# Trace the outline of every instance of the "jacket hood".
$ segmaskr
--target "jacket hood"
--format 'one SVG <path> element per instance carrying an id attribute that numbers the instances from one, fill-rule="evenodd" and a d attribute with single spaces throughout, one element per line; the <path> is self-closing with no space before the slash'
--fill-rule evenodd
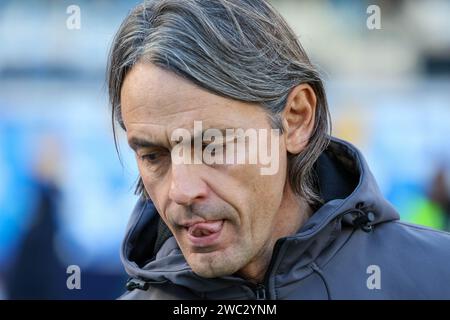
<path id="1" fill-rule="evenodd" d="M 277 241 L 274 250 L 274 256 L 266 276 L 268 282 L 279 273 L 285 273 L 291 270 L 302 270 L 302 267 L 312 263 L 321 256 L 327 255 L 331 244 L 340 242 L 339 238 L 343 227 L 360 228 L 368 232 L 376 224 L 399 219 L 397 212 L 383 197 L 372 174 L 359 150 L 349 143 L 330 136 L 330 142 L 327 148 L 320 156 L 315 165 L 319 191 L 324 204 L 316 210 L 296 234 Z M 121 258 L 127 272 L 132 277 L 153 284 L 170 282 L 187 288 L 204 298 L 217 296 L 224 300 L 248 295 L 249 281 L 233 275 L 211 279 L 206 279 L 196 275 L 189 266 L 170 231 L 159 218 L 158 213 L 150 200 L 139 199 L 132 213 L 121 249 Z M 235 288 L 231 290 L 222 290 L 226 288 Z"/>

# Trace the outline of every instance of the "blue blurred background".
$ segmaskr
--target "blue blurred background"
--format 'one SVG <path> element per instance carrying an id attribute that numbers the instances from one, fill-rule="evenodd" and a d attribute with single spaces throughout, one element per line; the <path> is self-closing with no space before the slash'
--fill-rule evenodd
<path id="1" fill-rule="evenodd" d="M 137 172 L 133 155 L 127 147 L 124 135 L 119 132 L 119 144 L 123 165 L 119 160 L 114 147 L 105 81 L 105 67 L 109 48 L 116 30 L 127 13 L 139 1 L 17 1 L 1 0 L 0 5 L 0 298 L 112 299 L 123 293 L 126 277 L 119 259 L 119 249 L 129 215 L 137 198 L 133 193 Z M 404 220 L 449 231 L 450 201 L 450 12 L 450 0 L 416 1 L 304 1 L 272 0 L 295 31 L 312 59 L 320 67 L 326 83 L 333 123 L 333 134 L 354 143 L 364 152 L 384 194 L 396 206 Z M 82 272 L 81 290 L 68 290 L 66 286 L 66 268 L 70 265 L 79 265 Z M 371 4 L 379 5 L 381 15 L 381 29 L 370 30 L 365 23 L 368 18 L 367 7 Z M 66 25 L 73 12 L 67 10 L 70 5 L 77 5 L 80 10 L 80 28 L 71 29 Z"/>

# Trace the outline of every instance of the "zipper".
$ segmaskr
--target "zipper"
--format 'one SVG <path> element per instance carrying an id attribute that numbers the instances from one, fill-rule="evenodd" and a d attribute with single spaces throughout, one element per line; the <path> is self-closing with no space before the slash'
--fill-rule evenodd
<path id="1" fill-rule="evenodd" d="M 269 279 L 276 260 L 277 260 L 278 255 L 281 247 L 285 240 L 286 239 L 282 238 L 277 241 L 274 246 L 272 257 L 266 272 L 262 283 L 259 283 L 254 286 L 254 290 L 256 298 L 256 300 L 265 300 L 270 299 L 270 294 L 268 290 L 269 286 Z"/>
<path id="2" fill-rule="evenodd" d="M 267 299 L 266 294 L 266 289 L 265 285 L 261 284 L 257 284 L 255 290 L 256 300 L 265 300 Z"/>
<path id="3" fill-rule="evenodd" d="M 280 249 L 284 243 L 290 237 L 284 237 L 286 238 L 281 238 L 277 240 L 274 246 L 272 257 L 266 272 L 262 283 L 256 284 L 252 284 L 253 289 L 257 300 L 261 300 L 274 299 L 270 296 L 269 283 L 269 279 L 276 260 L 277 260 L 279 253 Z M 311 233 L 304 235 L 301 237 L 295 237 L 298 239 L 306 239 L 317 233 L 322 229 L 323 225 L 327 226 L 331 221 L 337 218 L 341 218 L 349 212 L 345 212 L 343 213 L 337 214 L 331 218 L 326 220 L 321 227 L 317 228 Z"/>

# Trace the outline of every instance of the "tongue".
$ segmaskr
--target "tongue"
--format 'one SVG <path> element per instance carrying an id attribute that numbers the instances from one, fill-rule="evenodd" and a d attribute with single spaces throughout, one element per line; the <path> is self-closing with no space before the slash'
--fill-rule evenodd
<path id="1" fill-rule="evenodd" d="M 217 221 L 205 222 L 197 223 L 188 228 L 189 235 L 190 234 L 195 237 L 200 237 L 207 236 L 213 233 L 219 232 L 221 229 L 223 224 L 223 220 L 219 220 Z"/>

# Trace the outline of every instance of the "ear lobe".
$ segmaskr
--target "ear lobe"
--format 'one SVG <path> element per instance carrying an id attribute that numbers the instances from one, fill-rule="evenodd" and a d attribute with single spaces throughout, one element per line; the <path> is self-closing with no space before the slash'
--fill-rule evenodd
<path id="1" fill-rule="evenodd" d="M 292 154 L 298 154 L 307 146 L 314 127 L 317 98 L 314 91 L 309 84 L 300 84 L 292 89 L 291 93 L 289 94 L 283 114 L 283 124 L 285 131 L 285 143 L 287 151 Z"/>

